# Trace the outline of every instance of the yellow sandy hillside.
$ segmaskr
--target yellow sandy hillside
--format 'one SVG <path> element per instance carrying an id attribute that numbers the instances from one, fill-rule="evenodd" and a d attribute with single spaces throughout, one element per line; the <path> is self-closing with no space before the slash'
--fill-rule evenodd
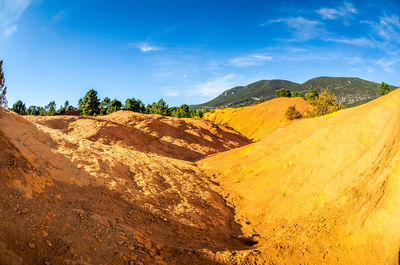
<path id="1" fill-rule="evenodd" d="M 285 119 L 285 113 L 290 105 L 295 105 L 297 110 L 298 110 L 302 113 L 310 109 L 310 105 L 302 98 L 298 97 L 296 98 L 278 98 L 259 104 L 251 106 L 239 108 L 232 108 L 220 109 L 206 113 L 203 118 L 217 124 L 224 124 L 234 129 L 247 137 L 256 141 L 261 139 L 266 135 L 270 133 L 278 127 L 286 124 Z"/>
<path id="2" fill-rule="evenodd" d="M 240 226 L 234 222 L 233 212 L 212 188 L 214 184 L 191 162 L 186 161 L 212 153 L 247 144 L 247 139 L 230 130 L 199 119 L 177 119 L 122 111 L 105 117 L 28 117 L 30 121 L 16 114 L 0 108 L 0 265 L 42 264 L 184 264 L 215 264 L 213 254 L 220 249 L 241 249 L 249 247 L 240 237 Z"/>
<path id="3" fill-rule="evenodd" d="M 240 148 L 215 155 L 203 160 L 198 163 L 210 176 L 214 175 L 228 201 L 234 205 L 238 220 L 243 226 L 243 231 L 259 241 L 257 248 L 260 252 L 250 252 L 226 258 L 228 262 L 243 260 L 260 264 L 398 264 L 400 239 L 400 88 L 387 95 L 369 103 L 358 107 L 344 110 L 329 116 L 302 120 L 277 129 L 272 132 L 260 130 L 246 133 L 260 139 L 262 133 L 270 134 L 260 141 Z M 245 124 L 251 124 L 254 116 L 241 116 L 244 126 L 240 127 L 240 119 L 233 121 L 229 113 L 228 124 L 232 123 L 237 128 L 246 128 Z"/>

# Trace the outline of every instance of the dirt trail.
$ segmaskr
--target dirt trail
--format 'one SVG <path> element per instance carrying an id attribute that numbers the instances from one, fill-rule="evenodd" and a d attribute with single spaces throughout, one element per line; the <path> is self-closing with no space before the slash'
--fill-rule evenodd
<path id="1" fill-rule="evenodd" d="M 232 263 L 251 262 L 264 264 L 398 264 L 400 241 L 400 213 L 399 209 L 400 193 L 400 137 L 400 89 L 387 95 L 360 107 L 348 109 L 323 117 L 297 121 L 268 133 L 257 142 L 237 149 L 215 155 L 198 162 L 199 166 L 211 176 L 221 185 L 220 190 L 228 201 L 235 207 L 237 220 L 243 227 L 244 233 L 259 240 L 258 249 L 259 253 L 244 251 L 234 256 L 227 252 L 225 259 Z"/>
<path id="2" fill-rule="evenodd" d="M 213 191 L 213 185 L 194 164 L 180 159 L 196 159 L 207 154 L 246 144 L 248 140 L 231 130 L 197 119 L 176 120 L 157 116 L 147 116 L 126 112 L 118 113 L 102 118 L 56 117 L 28 118 L 36 124 L 1 108 L 0 113 L 1 178 L 0 191 L 0 264 L 105 264 L 213 264 L 216 257 L 214 253 L 221 250 L 237 250 L 249 248 L 245 239 L 241 238 L 240 226 L 234 222 L 233 212 L 220 195 Z M 150 146 L 147 139 L 153 139 Z"/>

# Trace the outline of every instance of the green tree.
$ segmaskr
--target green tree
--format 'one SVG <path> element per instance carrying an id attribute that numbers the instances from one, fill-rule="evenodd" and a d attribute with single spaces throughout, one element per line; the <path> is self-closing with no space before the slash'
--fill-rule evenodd
<path id="1" fill-rule="evenodd" d="M 0 60 L 0 107 L 7 107 L 7 101 L 6 96 L 7 88 L 5 85 L 5 78 L 3 70 L 3 62 L 4 61 Z"/>
<path id="2" fill-rule="evenodd" d="M 100 115 L 105 115 L 107 114 L 107 110 L 111 101 L 111 99 L 107 97 L 105 97 L 100 104 Z"/>
<path id="3" fill-rule="evenodd" d="M 310 93 L 308 93 L 305 95 L 306 99 L 307 100 L 311 100 L 315 99 L 319 97 L 319 94 L 317 90 L 315 89 L 311 89 Z"/>
<path id="4" fill-rule="evenodd" d="M 122 104 L 119 100 L 115 99 L 113 99 L 109 104 L 108 108 L 107 109 L 107 114 L 110 114 L 117 111 L 121 110 L 122 106 Z"/>
<path id="5" fill-rule="evenodd" d="M 164 100 L 162 99 L 160 99 L 157 103 L 153 102 L 148 109 L 149 113 L 150 114 L 154 114 L 168 116 L 169 112 L 168 110 L 169 110 L 168 106 Z"/>
<path id="6" fill-rule="evenodd" d="M 322 90 L 320 95 L 316 98 L 310 99 L 308 99 L 309 104 L 313 106 L 312 110 L 308 111 L 306 115 L 308 117 L 314 117 L 326 115 L 344 108 L 344 107 L 341 103 L 339 104 L 336 103 L 336 96 L 331 92 L 327 89 L 323 90 Z"/>
<path id="7" fill-rule="evenodd" d="M 11 110 L 16 113 L 20 115 L 25 115 L 26 113 L 26 107 L 24 103 L 20 100 L 19 100 L 13 105 Z"/>
<path id="8" fill-rule="evenodd" d="M 291 97 L 293 98 L 298 97 L 302 97 L 303 98 L 306 96 L 304 94 L 298 91 L 294 91 L 293 93 L 292 91 Z"/>
<path id="9" fill-rule="evenodd" d="M 49 101 L 49 104 L 45 106 L 46 114 L 48 116 L 53 116 L 56 112 L 56 105 L 55 101 L 51 101 L 50 103 Z"/>
<path id="10" fill-rule="evenodd" d="M 43 107 L 35 106 L 30 106 L 26 111 L 27 115 L 32 115 L 36 116 L 40 115 L 41 112 L 45 110 L 44 109 Z"/>
<path id="11" fill-rule="evenodd" d="M 276 90 L 275 96 L 276 98 L 283 97 L 291 97 L 291 91 L 287 89 L 283 88 L 282 89 Z"/>
<path id="12" fill-rule="evenodd" d="M 289 120 L 299 119 L 303 117 L 302 116 L 300 112 L 296 109 L 295 105 L 291 105 L 293 106 L 289 106 L 285 114 L 286 118 Z"/>
<path id="13" fill-rule="evenodd" d="M 191 114 L 189 106 L 186 104 L 181 105 L 179 108 L 177 108 L 174 115 L 173 116 L 180 118 L 184 118 L 191 117 Z"/>
<path id="14" fill-rule="evenodd" d="M 61 105 L 59 109 L 58 109 L 56 113 L 60 115 L 63 115 L 64 114 L 72 108 L 73 107 L 69 105 L 69 101 L 67 99 L 64 104 L 65 105 Z"/>
<path id="15" fill-rule="evenodd" d="M 83 100 L 81 97 L 78 101 L 78 111 L 81 112 L 82 112 Z"/>
<path id="16" fill-rule="evenodd" d="M 144 105 L 139 99 L 137 100 L 134 98 L 128 98 L 125 102 L 124 108 L 122 109 L 132 111 L 134 112 L 145 113 L 146 109 Z"/>
<path id="17" fill-rule="evenodd" d="M 387 84 L 383 82 L 382 82 L 379 87 L 378 90 L 378 95 L 381 96 L 388 94 L 390 91 L 391 93 L 391 90 L 388 84 Z"/>
<path id="18" fill-rule="evenodd" d="M 99 111 L 100 102 L 99 100 L 97 91 L 93 89 L 92 89 L 88 91 L 82 101 L 81 108 L 82 114 L 85 116 L 94 116 L 98 114 L 99 114 L 100 110 Z"/>

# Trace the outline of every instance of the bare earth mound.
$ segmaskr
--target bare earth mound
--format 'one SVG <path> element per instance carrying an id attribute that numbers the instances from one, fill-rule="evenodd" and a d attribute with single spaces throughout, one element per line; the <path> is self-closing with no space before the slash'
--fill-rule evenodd
<path id="1" fill-rule="evenodd" d="M 231 129 L 223 126 L 217 126 L 209 122 L 199 119 L 180 119 L 155 115 L 147 115 L 126 111 L 119 111 L 110 115 L 101 117 L 82 117 L 70 116 L 40 117 L 28 116 L 27 119 L 35 123 L 49 128 L 58 130 L 72 137 L 89 140 L 92 142 L 98 142 L 107 145 L 117 145 L 121 147 L 132 149 L 143 152 L 152 153 L 184 160 L 196 160 L 207 155 L 235 148 L 249 143 L 248 139 L 240 135 Z"/>
<path id="2" fill-rule="evenodd" d="M 208 154 L 247 144 L 248 140 L 231 130 L 197 119 L 178 120 L 156 116 L 146 116 L 129 112 L 122 112 L 101 118 L 59 117 L 29 118 L 37 124 L 0 108 L 0 145 L 1 149 L 0 176 L 0 264 L 195 264 L 215 264 L 215 252 L 223 250 L 237 250 L 249 248 L 248 243 L 241 236 L 240 226 L 234 222 L 233 211 L 214 190 L 213 185 L 194 164 L 180 159 L 197 159 Z"/>
<path id="3" fill-rule="evenodd" d="M 324 117 L 286 122 L 283 117 L 287 107 L 295 104 L 302 113 L 310 107 L 301 99 L 279 99 L 246 108 L 219 110 L 207 115 L 207 119 L 230 126 L 256 142 L 252 143 L 245 137 L 228 128 L 198 119 L 178 119 L 121 112 L 104 117 L 27 117 L 30 121 L 0 108 L 0 264 L 306 264 L 398 264 L 400 241 L 400 137 L 400 89 L 365 105 L 340 111 Z"/>
<path id="4" fill-rule="evenodd" d="M 285 126 L 287 122 L 285 118 L 285 114 L 289 106 L 295 105 L 297 110 L 302 114 L 311 108 L 309 104 L 304 99 L 299 97 L 295 98 L 280 97 L 266 102 L 251 106 L 239 108 L 228 108 L 215 110 L 205 114 L 203 118 L 217 124 L 222 124 L 230 127 L 251 139 L 258 141 L 276 129 L 276 128 Z"/>
<path id="5" fill-rule="evenodd" d="M 400 241 L 400 177 L 400 89 L 374 101 L 359 107 L 348 109 L 319 118 L 301 120 L 267 133 L 260 141 L 241 148 L 218 154 L 198 162 L 200 166 L 222 186 L 220 190 L 235 208 L 237 221 L 243 226 L 244 233 L 259 240 L 256 251 L 243 251 L 238 254 L 225 253 L 227 263 L 272 264 L 398 264 Z"/>

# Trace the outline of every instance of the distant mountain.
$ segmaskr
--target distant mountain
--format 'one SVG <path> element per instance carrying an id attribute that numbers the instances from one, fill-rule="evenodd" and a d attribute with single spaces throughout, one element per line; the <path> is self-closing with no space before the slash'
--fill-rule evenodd
<path id="1" fill-rule="evenodd" d="M 269 100 L 275 97 L 275 91 L 282 88 L 286 88 L 292 91 L 298 91 L 306 93 L 313 89 L 320 91 L 325 88 L 329 88 L 337 97 L 338 101 L 348 106 L 354 106 L 359 105 L 377 98 L 377 91 L 380 84 L 353 77 L 318 77 L 309 80 L 302 84 L 297 83 L 285 80 L 262 80 L 246 86 L 238 86 L 225 91 L 215 98 L 202 104 L 190 106 L 194 108 L 202 108 L 206 107 L 213 108 L 236 107 L 240 105 L 248 106 L 252 104 L 257 100 L 262 97 Z M 396 88 L 395 86 L 391 86 L 392 90 Z"/>

